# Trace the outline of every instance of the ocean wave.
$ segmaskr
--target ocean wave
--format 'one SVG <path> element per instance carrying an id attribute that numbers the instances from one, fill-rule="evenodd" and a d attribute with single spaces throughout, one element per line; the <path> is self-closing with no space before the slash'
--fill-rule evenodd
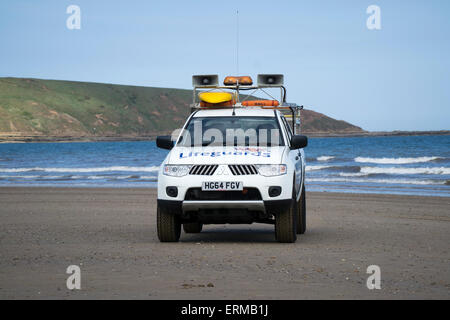
<path id="1" fill-rule="evenodd" d="M 25 176 L 14 176 L 16 175 L 10 176 L 3 175 L 1 176 L 0 177 L 2 179 L 14 178 L 25 179 L 33 179 L 40 178 L 43 176 L 36 176 L 38 175 L 30 176 L 31 175 Z"/>
<path id="2" fill-rule="evenodd" d="M 327 161 L 331 160 L 335 158 L 334 156 L 319 156 L 321 157 L 317 157 L 317 161 Z"/>
<path id="3" fill-rule="evenodd" d="M 110 175 L 104 176 L 106 175 L 90 175 L 92 176 L 86 175 L 8 175 L 10 176 L 5 175 L 1 175 L 0 180 L 35 180 L 39 181 L 52 180 L 75 180 L 73 181 L 80 180 L 124 180 L 128 179 L 133 180 L 151 180 L 156 181 L 158 177 L 154 176 L 125 175 L 117 176 Z"/>
<path id="4" fill-rule="evenodd" d="M 150 180 L 157 181 L 157 177 L 153 176 L 141 176 L 140 179 L 146 180 Z"/>
<path id="5" fill-rule="evenodd" d="M 423 174 L 442 175 L 446 175 L 450 174 L 450 168 L 444 167 L 435 167 L 413 168 L 405 168 L 389 167 L 385 168 L 381 167 L 362 167 L 360 172 L 366 174 L 401 174 L 399 175 L 408 174 Z"/>
<path id="6" fill-rule="evenodd" d="M 361 167 L 359 166 L 342 166 L 324 165 L 307 165 L 306 167 L 306 171 L 309 172 L 309 171 L 328 170 L 340 171 L 347 172 L 360 172 Z"/>
<path id="7" fill-rule="evenodd" d="M 367 173 L 357 172 L 351 173 L 341 172 L 340 171 L 339 176 L 344 177 L 357 177 L 366 176 L 370 175 Z"/>
<path id="8" fill-rule="evenodd" d="M 137 182 L 144 180 L 148 180 L 157 181 L 157 177 L 155 176 L 149 176 L 129 175 L 125 175 L 123 176 L 90 176 L 87 178 L 91 180 L 95 180 L 104 179 L 109 181 L 126 180 L 131 180 Z"/>
<path id="9" fill-rule="evenodd" d="M 448 181 L 440 180 L 425 180 L 403 179 L 362 179 L 340 178 L 307 178 L 305 182 L 332 182 L 355 183 L 368 183 L 391 184 L 403 184 L 424 185 L 446 185 Z"/>
<path id="10" fill-rule="evenodd" d="M 20 179 L 27 180 L 58 180 L 62 179 L 67 180 L 77 179 L 80 177 L 84 177 L 82 176 L 61 175 L 13 175 L 5 176 L 7 175 L 2 175 L 1 177 L 0 175 L 0 179 L 5 180 L 16 180 Z"/>
<path id="11" fill-rule="evenodd" d="M 104 167 L 82 168 L 43 168 L 39 167 L 29 168 L 1 168 L 0 172 L 7 173 L 35 172 L 40 172 L 38 171 L 47 172 L 68 172 L 83 173 L 106 172 L 114 171 L 133 172 L 156 172 L 159 170 L 159 166 L 143 167 L 116 166 L 112 166 L 110 167 Z"/>
<path id="12" fill-rule="evenodd" d="M 307 165 L 306 167 L 306 171 L 312 171 L 321 170 L 325 169 L 332 168 L 332 166 L 320 165 Z"/>
<path id="13" fill-rule="evenodd" d="M 356 157 L 354 160 L 355 162 L 364 163 L 389 164 L 403 164 L 420 163 L 433 161 L 438 160 L 443 158 L 441 157 L 434 156 L 432 157 L 427 157 L 405 158 L 378 158 L 360 157 Z"/>

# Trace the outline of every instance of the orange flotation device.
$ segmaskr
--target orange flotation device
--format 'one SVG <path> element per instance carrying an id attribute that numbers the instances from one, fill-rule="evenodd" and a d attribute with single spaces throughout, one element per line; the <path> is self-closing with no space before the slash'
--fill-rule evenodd
<path id="1" fill-rule="evenodd" d="M 253 81 L 251 77 L 249 76 L 241 76 L 237 77 L 233 76 L 227 76 L 224 80 L 224 85 L 228 86 L 229 85 L 237 85 L 239 82 L 239 85 L 252 85 L 253 83 Z"/>
<path id="2" fill-rule="evenodd" d="M 279 106 L 279 102 L 276 100 L 249 100 L 251 101 L 246 101 L 242 102 L 242 105 L 245 106 L 263 106 L 261 107 L 268 106 L 275 107 Z"/>
<path id="3" fill-rule="evenodd" d="M 220 103 L 209 103 L 202 101 L 200 101 L 200 107 L 202 108 L 206 108 L 223 107 L 233 107 L 236 102 L 235 100 L 231 100 L 226 102 Z"/>

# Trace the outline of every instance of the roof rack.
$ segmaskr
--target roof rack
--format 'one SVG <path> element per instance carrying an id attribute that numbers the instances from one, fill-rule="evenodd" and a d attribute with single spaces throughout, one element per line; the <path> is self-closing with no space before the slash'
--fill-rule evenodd
<path id="1" fill-rule="evenodd" d="M 191 111 L 202 109 L 222 109 L 256 107 L 263 109 L 271 109 L 283 111 L 284 110 L 291 112 L 293 132 L 295 132 L 296 120 L 296 116 L 300 117 L 300 111 L 304 108 L 294 103 L 286 103 L 286 89 L 284 86 L 284 75 L 280 74 L 259 74 L 257 77 L 257 85 L 254 85 L 251 77 L 247 76 L 226 77 L 223 85 L 219 84 L 219 75 L 195 75 L 192 77 L 193 89 L 193 102 L 191 106 Z M 225 103 L 206 103 L 198 100 L 198 91 L 205 92 L 232 92 L 234 97 Z M 256 101 L 248 100 L 257 91 L 261 91 L 272 98 L 274 100 L 260 100 Z M 275 99 L 264 90 L 268 88 L 280 88 L 280 99 Z M 254 91 L 241 101 L 240 91 L 248 91 L 252 90 Z M 277 101 L 272 105 L 267 105 L 262 101 Z M 254 106 L 251 102 L 256 103 Z"/>

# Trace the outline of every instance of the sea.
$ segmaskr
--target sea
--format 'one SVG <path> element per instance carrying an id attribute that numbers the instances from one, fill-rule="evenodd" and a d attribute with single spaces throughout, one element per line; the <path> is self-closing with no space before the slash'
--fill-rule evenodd
<path id="1" fill-rule="evenodd" d="M 306 171 L 306 187 L 307 191 L 392 194 L 450 197 L 450 136 L 444 135 L 430 136 L 341 137 L 319 138 L 310 138 L 308 146 L 305 150 L 307 164 Z M 0 143 L 0 186 L 33 186 L 78 187 L 156 187 L 158 169 L 168 152 L 157 148 L 154 141 L 142 142 L 82 142 L 60 143 Z"/>

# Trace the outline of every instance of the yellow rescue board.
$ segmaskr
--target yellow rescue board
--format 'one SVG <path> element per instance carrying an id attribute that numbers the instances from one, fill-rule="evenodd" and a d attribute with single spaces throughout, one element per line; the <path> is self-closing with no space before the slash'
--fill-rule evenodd
<path id="1" fill-rule="evenodd" d="M 234 98 L 232 93 L 224 92 L 204 92 L 199 94 L 199 99 L 204 102 L 214 104 L 222 103 L 230 101 Z"/>

